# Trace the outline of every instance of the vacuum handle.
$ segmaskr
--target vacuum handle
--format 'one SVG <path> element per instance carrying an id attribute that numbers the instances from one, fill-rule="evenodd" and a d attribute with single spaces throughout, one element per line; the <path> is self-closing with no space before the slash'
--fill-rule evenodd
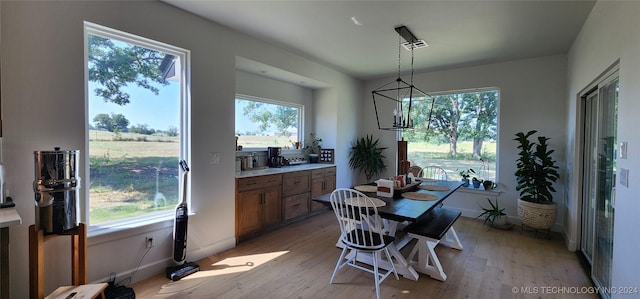
<path id="1" fill-rule="evenodd" d="M 190 170 L 186 161 L 182 159 L 179 163 L 181 168 L 185 172 L 183 177 L 182 204 L 186 205 L 187 201 L 187 191 L 188 181 L 187 183 L 188 177 L 188 173 Z"/>
<path id="2" fill-rule="evenodd" d="M 186 172 L 190 171 L 189 167 L 186 161 L 185 160 L 181 160 L 179 163 L 180 166 L 182 170 Z"/>

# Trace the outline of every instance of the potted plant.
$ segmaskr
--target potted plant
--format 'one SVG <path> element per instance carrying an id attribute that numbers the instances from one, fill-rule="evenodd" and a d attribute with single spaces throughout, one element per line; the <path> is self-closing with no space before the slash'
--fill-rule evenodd
<path id="1" fill-rule="evenodd" d="M 472 180 L 472 184 L 474 188 L 478 189 L 481 183 L 481 182 L 477 177 L 473 177 Z"/>
<path id="2" fill-rule="evenodd" d="M 367 135 L 366 137 L 362 137 L 356 140 L 352 145 L 351 151 L 349 154 L 349 166 L 353 169 L 357 169 L 365 174 L 367 181 L 371 180 L 373 176 L 377 176 L 383 173 L 386 168 L 385 161 L 386 158 L 383 152 L 387 147 L 380 147 L 378 139 L 373 140 L 373 136 Z"/>
<path id="3" fill-rule="evenodd" d="M 469 185 L 469 177 L 471 176 L 471 172 L 472 173 L 476 174 L 474 170 L 470 168 L 471 169 L 466 169 L 459 171 L 458 172 L 462 179 L 460 180 L 463 182 L 463 186 L 466 187 L 470 186 Z"/>
<path id="4" fill-rule="evenodd" d="M 484 224 L 493 227 L 499 228 L 503 228 L 508 227 L 507 215 L 503 212 L 505 208 L 500 208 L 496 198 L 495 205 L 488 197 L 487 199 L 488 203 L 490 204 L 490 208 L 486 208 L 482 206 L 479 206 L 482 208 L 483 212 L 478 216 L 476 218 L 484 217 Z"/>
<path id="5" fill-rule="evenodd" d="M 519 157 L 516 161 L 516 190 L 520 192 L 520 197 L 518 201 L 518 214 L 521 220 L 522 224 L 535 229 L 550 229 L 555 222 L 557 206 L 553 201 L 552 192 L 556 191 L 553 186 L 559 177 L 558 168 L 555 161 L 551 156 L 554 150 L 548 150 L 548 138 L 544 136 L 538 136 L 537 141 L 531 141 L 528 139 L 538 131 L 532 130 L 526 133 L 520 132 L 516 133 L 514 140 L 518 142 Z"/>
<path id="6" fill-rule="evenodd" d="M 484 190 L 492 190 L 493 188 L 493 183 L 494 185 L 493 181 L 489 180 L 483 180 L 482 183 Z"/>
<path id="7" fill-rule="evenodd" d="M 312 139 L 311 143 L 307 143 L 305 146 L 304 150 L 308 153 L 310 163 L 317 163 L 321 147 L 322 139 L 315 137 L 315 133 L 310 133 L 311 139 Z"/>

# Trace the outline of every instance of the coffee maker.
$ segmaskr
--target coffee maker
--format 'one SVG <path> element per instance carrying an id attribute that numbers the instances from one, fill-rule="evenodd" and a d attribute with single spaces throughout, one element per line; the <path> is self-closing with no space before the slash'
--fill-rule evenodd
<path id="1" fill-rule="evenodd" d="M 283 162 L 284 160 L 282 156 L 281 155 L 281 147 L 268 147 L 267 150 L 267 155 L 268 163 L 269 167 L 279 167 L 283 166 Z"/>

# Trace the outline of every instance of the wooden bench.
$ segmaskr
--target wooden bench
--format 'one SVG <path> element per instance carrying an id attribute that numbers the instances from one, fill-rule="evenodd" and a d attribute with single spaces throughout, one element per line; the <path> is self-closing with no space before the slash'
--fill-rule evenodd
<path id="1" fill-rule="evenodd" d="M 407 226 L 404 230 L 410 237 L 418 240 L 412 249 L 407 260 L 418 271 L 426 274 L 433 278 L 441 281 L 445 281 L 447 277 L 443 270 L 439 260 L 435 252 L 435 246 L 441 244 L 454 249 L 462 250 L 463 248 L 453 227 L 452 226 L 461 215 L 460 211 L 437 207 L 417 221 Z M 417 254 L 417 261 L 415 259 Z"/>

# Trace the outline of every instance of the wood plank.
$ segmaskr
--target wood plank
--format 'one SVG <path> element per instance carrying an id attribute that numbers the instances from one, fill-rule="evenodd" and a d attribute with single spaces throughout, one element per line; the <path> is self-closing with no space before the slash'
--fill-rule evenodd
<path id="1" fill-rule="evenodd" d="M 235 248 L 198 261 L 201 271 L 178 282 L 170 282 L 162 273 L 133 285 L 137 297 L 142 298 L 317 298 L 370 298 L 376 295 L 372 274 L 349 267 L 338 270 L 334 284 L 328 284 L 340 252 L 335 246 L 339 231 L 333 212 L 328 211 L 315 216 L 243 242 Z M 388 298 L 598 298 L 596 294 L 516 294 L 511 291 L 513 287 L 521 288 L 540 286 L 563 287 L 588 287 L 592 285 L 588 277 L 582 270 L 574 253 L 567 251 L 561 236 L 553 233 L 551 240 L 522 235 L 519 229 L 505 231 L 488 228 L 479 220 L 461 217 L 453 224 L 464 247 L 462 251 L 440 246 L 435 249 L 448 277 L 444 283 L 422 275 L 415 281 L 403 278 L 388 277 L 381 285 L 381 297 Z M 401 252 L 406 255 L 413 244 L 409 244 Z M 254 266 L 247 266 L 246 261 L 254 261 Z"/>

